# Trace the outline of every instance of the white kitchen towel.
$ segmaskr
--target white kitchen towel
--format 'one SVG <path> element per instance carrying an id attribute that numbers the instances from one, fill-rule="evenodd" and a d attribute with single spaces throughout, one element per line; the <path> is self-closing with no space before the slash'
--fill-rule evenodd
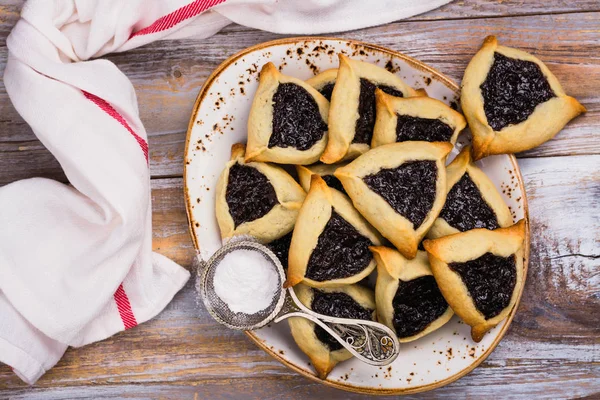
<path id="1" fill-rule="evenodd" d="M 32 384 L 58 361 L 68 346 L 80 346 L 103 339 L 148 320 L 161 311 L 189 278 L 189 272 L 162 256 L 152 252 L 151 210 L 147 136 L 139 116 L 135 92 L 129 80 L 111 62 L 96 58 L 108 53 L 125 51 L 156 40 L 189 37 L 203 38 L 212 35 L 232 21 L 255 28 L 282 33 L 322 33 L 367 27 L 411 16 L 442 5 L 449 0 L 382 0 L 378 1 L 344 0 L 29 0 L 23 8 L 21 17 L 7 40 L 9 54 L 3 81 L 14 106 L 43 144 L 52 152 L 63 168 L 70 185 L 39 178 L 19 181 L 0 188 L 0 361 L 10 365 L 24 381 Z"/>

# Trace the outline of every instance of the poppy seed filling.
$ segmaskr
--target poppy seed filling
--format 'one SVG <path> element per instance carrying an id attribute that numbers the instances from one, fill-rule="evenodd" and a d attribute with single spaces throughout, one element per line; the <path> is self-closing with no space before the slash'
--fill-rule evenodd
<path id="1" fill-rule="evenodd" d="M 515 256 L 504 257 L 498 256 L 488 252 L 476 259 L 461 263 L 453 263 L 449 264 L 450 269 L 457 273 L 465 284 L 472 299 L 477 309 L 488 319 L 493 318 L 509 305 L 516 283 L 516 263 Z"/>
<path id="2" fill-rule="evenodd" d="M 383 169 L 373 174 L 364 177 L 363 180 L 368 187 L 385 199 L 388 204 L 398 213 L 410 221 L 416 230 L 421 225 L 433 207 L 436 195 L 437 167 L 435 161 L 430 160 L 406 162 L 395 168 Z"/>
<path id="3" fill-rule="evenodd" d="M 396 142 L 413 141 L 442 142 L 449 142 L 453 134 L 453 129 L 447 124 L 438 119 L 433 119 L 416 117 L 405 115 L 397 115 L 396 136 Z"/>
<path id="4" fill-rule="evenodd" d="M 258 169 L 237 163 L 230 168 L 226 192 L 226 200 L 230 214 L 236 227 L 246 222 L 252 221 L 260 218 L 267 214 L 273 207 L 279 203 L 274 188 L 265 175 L 262 174 Z"/>
<path id="5" fill-rule="evenodd" d="M 396 333 L 399 338 L 403 338 L 413 336 L 424 330 L 429 324 L 439 318 L 447 310 L 448 305 L 441 293 L 433 276 L 424 276 L 408 281 L 399 280 L 399 285 L 392 301 L 393 312 L 393 323 Z"/>
<path id="6" fill-rule="evenodd" d="M 347 194 L 342 184 L 339 180 L 338 178 L 333 175 L 323 175 L 322 178 L 326 183 L 329 187 L 333 188 L 343 193 L 343 194 Z"/>
<path id="7" fill-rule="evenodd" d="M 534 62 L 510 58 L 495 51 L 493 63 L 485 80 L 480 87 L 484 102 L 484 111 L 489 124 L 496 132 L 509 125 L 517 124 L 526 120 L 533 112 L 536 106 L 547 101 L 556 96 L 538 65 Z"/>
<path id="8" fill-rule="evenodd" d="M 271 242 L 266 245 L 277 257 L 280 261 L 282 265 L 283 269 L 287 271 L 288 265 L 288 257 L 293 231 Z"/>
<path id="9" fill-rule="evenodd" d="M 388 94 L 398 97 L 403 97 L 403 93 L 400 91 L 392 87 L 383 85 L 377 85 L 366 79 L 360 77 L 360 87 L 358 111 L 358 118 L 355 127 L 355 134 L 353 139 L 353 143 L 361 143 L 370 145 L 372 139 L 376 113 L 375 91 L 376 87 Z"/>
<path id="10" fill-rule="evenodd" d="M 328 101 L 332 101 L 331 100 L 332 93 L 335 85 L 335 82 L 331 82 L 333 83 L 328 83 L 323 86 L 319 91 Z"/>
<path id="11" fill-rule="evenodd" d="M 327 124 L 323 120 L 317 103 L 307 90 L 293 83 L 280 83 L 273 97 L 273 114 L 272 133 L 269 139 L 268 148 L 279 147 L 285 148 L 292 147 L 303 151 L 309 149 L 322 139 L 328 128 Z"/>
<path id="12" fill-rule="evenodd" d="M 305 276 L 310 279 L 321 282 L 329 280 L 346 278 L 362 272 L 370 263 L 373 257 L 368 247 L 372 245 L 371 241 L 360 233 L 348 222 L 333 210 L 332 215 L 318 238 L 316 246 L 310 256 Z"/>
<path id="13" fill-rule="evenodd" d="M 452 187 L 447 196 L 446 202 L 440 214 L 440 218 L 444 219 L 448 224 L 462 232 L 473 229 L 480 228 L 484 228 L 492 230 L 499 228 L 496 214 L 489 205 L 483 198 L 479 189 L 466 172 L 456 184 Z"/>

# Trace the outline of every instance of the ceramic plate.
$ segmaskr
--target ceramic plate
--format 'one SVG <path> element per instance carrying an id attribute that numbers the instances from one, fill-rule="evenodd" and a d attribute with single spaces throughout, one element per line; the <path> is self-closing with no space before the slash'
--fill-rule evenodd
<path id="1" fill-rule="evenodd" d="M 265 43 L 246 49 L 223 62 L 206 81 L 197 98 L 188 128 L 184 171 L 186 206 L 194 245 L 205 260 L 222 245 L 215 215 L 215 189 L 218 177 L 229 158 L 232 144 L 246 141 L 247 135 L 246 124 L 253 97 L 258 85 L 259 70 L 266 62 L 271 61 L 285 74 L 305 80 L 320 72 L 338 66 L 337 53 L 343 53 L 354 59 L 365 61 L 381 66 L 396 74 L 414 88 L 424 88 L 430 97 L 436 98 L 454 107 L 458 104 L 459 88 L 454 82 L 428 66 L 394 51 L 369 44 L 341 39 L 314 38 L 291 38 Z M 470 328 L 456 316 L 440 329 L 419 340 L 401 345 L 400 355 L 394 363 L 387 367 L 373 367 L 352 359 L 337 365 L 325 381 L 318 380 L 308 359 L 298 348 L 292 338 L 287 323 L 274 324 L 248 334 L 258 345 L 287 366 L 308 377 L 341 389 L 372 394 L 404 394 L 430 390 L 447 384 L 468 373 L 488 356 L 504 335 L 514 315 L 516 307 L 508 318 L 485 336 L 479 344 L 470 339 Z M 515 221 L 527 217 L 527 204 L 521 176 L 516 160 L 511 154 L 485 158 L 477 163 L 495 184 L 509 206 Z M 464 131 L 450 159 L 470 140 L 469 134 Z M 525 268 L 527 268 L 529 251 L 529 230 L 527 230 Z"/>

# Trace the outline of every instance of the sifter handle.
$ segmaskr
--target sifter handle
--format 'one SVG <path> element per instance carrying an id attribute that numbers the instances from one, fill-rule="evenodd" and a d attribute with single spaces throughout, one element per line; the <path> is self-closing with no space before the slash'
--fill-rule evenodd
<path id="1" fill-rule="evenodd" d="M 273 321 L 278 322 L 291 317 L 301 317 L 309 320 L 319 325 L 332 336 L 354 356 L 364 362 L 371 365 L 382 366 L 392 363 L 397 357 L 399 353 L 399 342 L 394 332 L 385 325 L 372 321 L 331 317 L 319 314 L 305 307 L 297 298 L 292 288 L 288 288 L 284 305 L 281 311 Z"/>

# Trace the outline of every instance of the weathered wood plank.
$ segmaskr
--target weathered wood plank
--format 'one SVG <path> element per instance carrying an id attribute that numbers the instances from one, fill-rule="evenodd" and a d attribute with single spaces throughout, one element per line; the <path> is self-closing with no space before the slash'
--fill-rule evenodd
<path id="1" fill-rule="evenodd" d="M 372 42 L 402 51 L 431 65 L 459 82 L 466 65 L 485 35 L 496 32 L 506 44 L 533 51 L 548 63 L 568 92 L 580 99 L 590 111 L 572 122 L 553 140 L 521 156 L 528 157 L 553 156 L 577 154 L 600 154 L 600 142 L 596 128 L 600 123 L 600 13 L 579 13 L 575 14 L 449 21 L 442 23 L 424 21 L 402 22 L 379 27 L 344 33 L 339 36 Z M 108 56 L 131 78 L 137 92 L 141 116 L 150 135 L 151 166 L 153 177 L 181 176 L 185 132 L 195 98 L 201 85 L 214 68 L 228 56 L 246 47 L 279 37 L 274 34 L 233 26 L 213 37 L 202 41 L 187 40 L 159 42 L 122 54 Z M 37 140 L 9 102 L 4 87 L 0 83 L 0 185 L 19 179 L 41 175 L 61 180 L 65 179 L 59 165 Z M 0 66 L 7 55 L 0 51 Z"/>
<path id="2" fill-rule="evenodd" d="M 287 376 L 279 376 L 275 379 L 253 378 L 237 378 L 214 381 L 210 380 L 183 385 L 154 384 L 136 385 L 127 384 L 121 385 L 96 385 L 85 387 L 47 388 L 12 390 L 6 394 L 12 399 L 22 399 L 33 398 L 41 400 L 60 400 L 65 399 L 114 398 L 143 399 L 154 398 L 179 400 L 184 399 L 228 399 L 329 399 L 333 400 L 354 399 L 366 399 L 365 395 L 352 394 L 324 386 L 301 377 Z M 492 398 L 513 399 L 528 397 L 538 399 L 576 398 L 589 395 L 591 400 L 600 390 L 594 379 L 598 379 L 598 373 L 576 373 L 576 377 L 571 378 L 566 381 L 559 376 L 542 383 L 525 379 L 512 380 L 510 384 L 500 381 L 492 382 L 471 382 L 467 384 L 460 381 L 440 389 L 431 392 L 410 396 L 403 396 L 402 399 L 445 399 L 468 398 Z M 560 368 L 556 370 L 566 376 L 573 372 L 568 368 Z M 398 399 L 398 396 L 385 396 L 380 399 Z"/>
<path id="3" fill-rule="evenodd" d="M 600 392 L 600 328 L 593 317 L 600 311 L 598 263 L 600 252 L 600 155 L 525 159 L 520 162 L 528 191 L 532 233 L 532 252 L 528 278 L 522 303 L 508 334 L 490 358 L 471 374 L 446 388 L 434 392 L 430 396 L 451 397 L 460 395 L 489 397 L 501 389 L 504 396 L 523 395 L 558 397 L 577 397 Z M 196 305 L 193 287 L 190 282 L 159 317 L 143 325 L 102 342 L 79 349 L 71 349 L 60 363 L 40 380 L 33 391 L 25 390 L 23 384 L 5 367 L 0 367 L 0 389 L 13 396 L 32 396 L 43 398 L 77 397 L 78 392 L 90 396 L 118 397 L 124 393 L 136 398 L 158 393 L 166 398 L 197 395 L 202 398 L 220 395 L 225 398 L 244 391 L 251 398 L 268 398 L 280 393 L 292 393 L 299 398 L 321 395 L 333 398 L 348 398 L 346 394 L 314 384 L 288 370 L 256 347 L 240 333 L 228 330 L 215 323 L 202 308 Z M 181 178 L 153 180 L 153 198 L 154 248 L 189 268 L 193 254 L 183 202 Z M 91 382 L 100 387 L 82 389 Z M 67 387 L 45 391 L 40 388 Z"/>
<path id="4" fill-rule="evenodd" d="M 435 10 L 410 18 L 410 20 L 435 20 L 469 18 L 500 17 L 528 15 L 556 14 L 561 13 L 584 12 L 596 11 L 600 9 L 598 2 L 591 0 L 580 1 L 560 0 L 556 0 L 540 2 L 533 1 L 511 0 L 485 1 L 487 0 L 459 0 L 450 2 L 450 3 Z"/>
<path id="5" fill-rule="evenodd" d="M 546 332 L 551 332 L 550 336 L 571 343 L 583 342 L 600 344 L 600 326 L 595 318 L 590 316 L 600 314 L 600 182 L 600 156 L 560 157 L 519 160 L 524 175 L 526 191 L 530 200 L 529 207 L 532 230 L 531 237 L 531 262 L 520 310 L 522 316 L 513 327 L 513 333 L 527 337 L 546 337 Z M 596 361 L 600 360 L 600 346 L 597 346 Z"/>

